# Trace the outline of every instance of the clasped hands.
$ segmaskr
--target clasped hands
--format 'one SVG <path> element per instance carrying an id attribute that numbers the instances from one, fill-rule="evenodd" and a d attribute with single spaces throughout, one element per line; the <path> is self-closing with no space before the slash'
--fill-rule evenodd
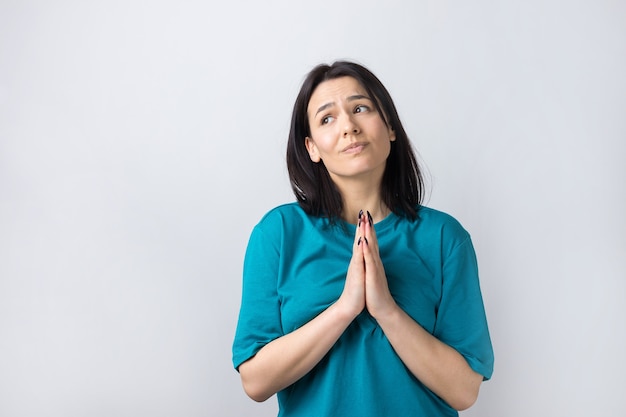
<path id="1" fill-rule="evenodd" d="M 359 214 L 357 226 L 353 244 L 353 253 L 348 269 L 344 288 L 338 302 L 345 306 L 355 317 L 365 309 L 376 319 L 385 314 L 392 312 L 397 306 L 389 290 L 384 268 L 380 256 L 377 238 L 370 213 L 361 211 Z"/>

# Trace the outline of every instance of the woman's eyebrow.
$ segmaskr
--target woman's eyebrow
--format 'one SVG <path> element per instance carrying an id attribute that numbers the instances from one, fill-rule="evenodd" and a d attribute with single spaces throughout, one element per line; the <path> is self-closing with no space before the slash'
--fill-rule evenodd
<path id="1" fill-rule="evenodd" d="M 354 95 L 348 96 L 346 100 L 350 102 L 362 99 L 366 99 L 371 101 L 371 99 L 367 96 L 360 94 L 356 94 Z M 315 115 L 331 107 L 336 103 L 332 102 L 329 102 L 319 107 Z"/>
<path id="2" fill-rule="evenodd" d="M 353 101 L 362 99 L 366 99 L 371 101 L 371 99 L 367 96 L 359 94 L 354 94 L 356 95 L 349 96 L 347 99 L 347 101 Z"/>
<path id="3" fill-rule="evenodd" d="M 319 107 L 315 115 L 316 115 L 321 112 L 333 106 L 334 106 L 334 102 L 329 102 Z"/>

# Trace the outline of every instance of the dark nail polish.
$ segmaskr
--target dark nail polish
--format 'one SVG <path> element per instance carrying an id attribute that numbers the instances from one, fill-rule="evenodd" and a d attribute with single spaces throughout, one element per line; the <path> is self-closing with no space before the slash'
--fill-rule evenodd
<path id="1" fill-rule="evenodd" d="M 358 226 L 359 228 L 362 220 L 363 213 L 363 210 L 360 210 L 360 211 L 358 215 Z"/>
<path id="2" fill-rule="evenodd" d="M 371 227 L 372 225 L 373 227 L 373 220 L 371 215 L 369 211 L 367 211 L 368 220 Z"/>
<path id="3" fill-rule="evenodd" d="M 362 238 L 360 236 L 357 243 L 357 245 L 360 245 L 361 241 Z"/>
<path id="4" fill-rule="evenodd" d="M 366 237 L 363 237 L 364 240 L 367 245 L 369 245 L 368 241 Z"/>

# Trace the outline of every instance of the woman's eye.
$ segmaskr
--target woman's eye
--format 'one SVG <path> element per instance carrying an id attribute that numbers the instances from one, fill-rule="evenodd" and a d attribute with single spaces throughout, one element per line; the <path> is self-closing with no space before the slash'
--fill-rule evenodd
<path id="1" fill-rule="evenodd" d="M 365 105 L 360 105 L 356 107 L 354 111 L 357 113 L 365 112 L 369 110 L 369 107 Z"/>
<path id="2" fill-rule="evenodd" d="M 333 118 L 332 116 L 325 116 L 325 117 L 321 119 L 321 124 L 323 125 L 327 124 L 331 122 Z"/>

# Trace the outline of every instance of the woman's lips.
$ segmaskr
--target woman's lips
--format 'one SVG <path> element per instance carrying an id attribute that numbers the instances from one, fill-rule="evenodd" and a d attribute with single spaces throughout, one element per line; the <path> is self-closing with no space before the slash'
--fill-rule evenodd
<path id="1" fill-rule="evenodd" d="M 359 142 L 351 144 L 350 145 L 345 148 L 344 148 L 342 152 L 345 153 L 351 154 L 360 153 L 367 145 L 367 143 Z"/>

